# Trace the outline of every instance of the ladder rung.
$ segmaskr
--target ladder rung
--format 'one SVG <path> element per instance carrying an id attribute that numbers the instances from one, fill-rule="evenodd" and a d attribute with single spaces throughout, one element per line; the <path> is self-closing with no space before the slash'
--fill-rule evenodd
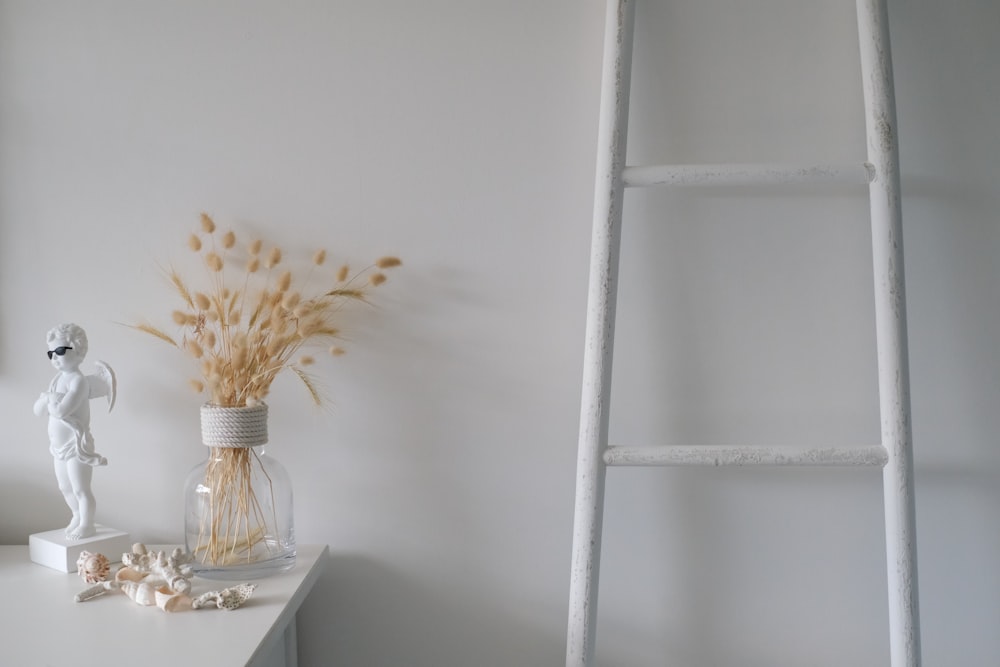
<path id="1" fill-rule="evenodd" d="M 875 178 L 875 169 L 869 162 L 858 162 L 849 164 L 808 166 L 773 164 L 727 164 L 628 166 L 623 169 L 623 183 L 628 187 L 671 186 L 741 186 L 795 184 L 828 184 L 869 185 Z"/>
<path id="2" fill-rule="evenodd" d="M 603 459 L 608 466 L 740 466 L 759 465 L 782 466 L 884 466 L 888 459 L 887 450 L 881 445 L 859 447 L 835 447 L 813 448 L 770 446 L 680 446 L 634 447 L 612 446 L 604 450 Z"/>

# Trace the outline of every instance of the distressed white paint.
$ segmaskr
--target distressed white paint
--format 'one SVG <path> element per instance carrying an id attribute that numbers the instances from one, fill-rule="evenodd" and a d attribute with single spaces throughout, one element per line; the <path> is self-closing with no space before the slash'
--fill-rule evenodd
<path id="1" fill-rule="evenodd" d="M 888 453 L 888 461 L 883 470 L 891 666 L 896 667 L 917 667 L 920 663 L 920 652 L 913 471 L 900 194 L 896 117 L 886 0 L 858 0 L 857 7 L 869 162 L 875 166 L 876 177 L 869 186 L 873 250 L 879 387 L 882 441 Z"/>
<path id="2" fill-rule="evenodd" d="M 859 162 L 854 164 L 801 166 L 774 164 L 730 164 L 631 166 L 624 168 L 623 179 L 626 187 L 671 186 L 760 186 L 786 184 L 835 184 L 868 185 L 874 177 L 874 166 Z"/>
<path id="3" fill-rule="evenodd" d="M 604 451 L 603 460 L 608 466 L 741 466 L 758 465 L 781 466 L 885 466 L 888 457 L 885 448 L 880 445 L 861 447 L 822 447 L 738 446 L 707 446 L 609 447 Z"/>
<path id="4" fill-rule="evenodd" d="M 843 166 L 793 167 L 777 165 L 690 165 L 643 167 L 624 167 L 634 7 L 630 0 L 609 0 L 607 12 L 582 403 L 567 645 L 567 666 L 593 665 L 606 465 L 883 465 L 891 663 L 892 667 L 917 667 L 920 663 L 916 571 L 913 482 L 896 120 L 885 0 L 857 0 L 857 8 L 868 143 L 868 162 Z M 626 186 L 755 185 L 820 182 L 868 184 L 871 202 L 882 445 L 852 448 L 713 447 L 607 448 L 607 441 L 617 277 L 623 191 Z"/>
<path id="5" fill-rule="evenodd" d="M 601 456 L 607 444 L 612 358 L 623 190 L 622 175 L 626 147 L 631 66 L 634 7 L 632 0 L 609 0 L 607 7 L 593 225 L 579 442 L 567 643 L 567 666 L 591 665 L 594 653 L 601 536 L 604 500 L 605 468 Z"/>

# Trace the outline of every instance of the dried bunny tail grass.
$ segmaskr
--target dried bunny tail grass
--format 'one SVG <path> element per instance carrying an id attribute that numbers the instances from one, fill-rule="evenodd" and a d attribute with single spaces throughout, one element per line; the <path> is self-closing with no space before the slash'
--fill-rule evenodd
<path id="1" fill-rule="evenodd" d="M 268 290 L 264 290 L 260 293 L 248 322 L 248 328 L 253 329 L 257 323 L 263 310 L 270 298 Z"/>
<path id="2" fill-rule="evenodd" d="M 232 345 L 237 348 L 246 348 L 249 343 L 249 337 L 245 332 L 239 331 L 234 334 L 232 338 Z"/>
<path id="3" fill-rule="evenodd" d="M 228 299 L 228 311 L 232 312 L 240 301 L 242 294 L 242 290 L 238 289 L 231 292 L 224 293 L 224 297 Z"/>
<path id="4" fill-rule="evenodd" d="M 289 266 L 276 268 L 283 260 L 281 247 L 269 245 L 266 253 L 261 239 L 246 244 L 248 255 L 237 258 L 231 253 L 241 239 L 235 231 L 218 232 L 210 215 L 202 214 L 200 229 L 188 237 L 188 246 L 202 258 L 208 289 L 191 291 L 175 270 L 164 271 L 183 301 L 170 316 L 184 332 L 176 341 L 164 332 L 146 324 L 133 327 L 162 339 L 195 358 L 201 371 L 199 380 L 191 383 L 192 389 L 208 393 L 208 399 L 221 405 L 243 405 L 262 400 L 278 372 L 290 369 L 303 381 L 317 405 L 323 403 L 315 381 L 307 372 L 315 361 L 313 355 L 301 353 L 304 345 L 334 344 L 328 349 L 332 356 L 344 355 L 339 328 L 335 327 L 338 311 L 352 300 L 368 303 L 368 296 L 374 288 L 387 281 L 387 270 L 403 264 L 397 256 L 383 256 L 362 270 L 353 272 L 347 263 L 334 272 L 337 282 L 304 295 Z M 226 289 L 225 271 L 236 270 L 234 262 L 245 262 L 246 273 L 241 277 L 239 289 Z M 329 258 L 326 249 L 318 249 L 310 256 L 314 267 L 327 265 Z M 245 312 L 250 320 L 241 319 Z"/>
<path id="5" fill-rule="evenodd" d="M 224 263 L 221 257 L 216 252 L 210 252 L 205 255 L 206 263 L 209 269 L 214 272 L 219 272 L 223 269 Z"/>
<path id="6" fill-rule="evenodd" d="M 191 379 L 187 382 L 191 388 L 195 393 L 200 394 L 204 392 L 205 386 L 203 382 L 197 379 Z"/>
<path id="7" fill-rule="evenodd" d="M 295 318 L 297 321 L 296 334 L 300 339 L 304 341 L 314 337 L 318 328 L 324 324 L 320 318 L 308 317 L 306 318 Z M 295 317 L 293 312 L 292 316 Z"/>
<path id="8" fill-rule="evenodd" d="M 287 345 L 286 339 L 277 336 L 270 340 L 264 348 L 264 353 L 268 359 L 275 359 Z M 278 329 L 280 325 L 280 320 L 277 327 L 272 317 L 272 328 Z"/>
<path id="9" fill-rule="evenodd" d="M 215 231 L 216 227 L 215 223 L 211 216 L 206 213 L 202 213 L 200 217 L 201 226 L 202 230 L 206 233 L 211 234 Z"/>
<path id="10" fill-rule="evenodd" d="M 247 348 L 241 346 L 234 350 L 232 358 L 232 369 L 234 374 L 238 374 L 246 371 L 249 354 Z"/>
<path id="11" fill-rule="evenodd" d="M 179 347 L 176 341 L 170 336 L 161 330 L 149 324 L 143 323 L 133 325 L 125 325 L 136 330 L 153 336 L 175 347 Z"/>
<path id="12" fill-rule="evenodd" d="M 219 322 L 224 325 L 228 324 L 228 320 L 225 305 L 222 300 L 221 296 L 213 298 L 213 310 L 209 312 L 214 316 L 213 322 Z"/>

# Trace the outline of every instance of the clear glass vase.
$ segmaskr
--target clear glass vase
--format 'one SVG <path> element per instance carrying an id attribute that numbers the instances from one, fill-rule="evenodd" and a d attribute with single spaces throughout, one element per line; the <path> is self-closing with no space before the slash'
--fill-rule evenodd
<path id="1" fill-rule="evenodd" d="M 267 405 L 261 404 L 253 407 L 225 407 L 206 405 L 202 407 L 202 441 L 208 448 L 208 458 L 192 470 L 185 483 L 185 532 L 186 548 L 194 557 L 193 568 L 197 576 L 216 579 L 243 580 L 259 578 L 285 571 L 294 566 L 296 552 L 294 530 L 292 485 L 285 468 L 263 450 L 267 439 Z"/>

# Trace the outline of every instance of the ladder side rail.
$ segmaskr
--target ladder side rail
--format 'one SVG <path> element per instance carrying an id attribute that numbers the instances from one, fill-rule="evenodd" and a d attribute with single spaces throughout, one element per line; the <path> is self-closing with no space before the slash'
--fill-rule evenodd
<path id="1" fill-rule="evenodd" d="M 857 0 L 858 28 L 864 90 L 868 160 L 875 167 L 876 177 L 869 186 L 872 228 L 880 407 L 882 439 L 889 460 L 883 470 L 891 666 L 896 667 L 920 667 L 920 655 L 915 512 L 903 256 L 898 141 L 886 0 Z"/>
<path id="2" fill-rule="evenodd" d="M 635 0 L 608 0 L 605 29 L 589 286 L 577 469 L 566 660 L 567 667 L 586 667 L 594 661 L 600 557 L 606 469 L 602 457 L 608 438 L 611 374 L 623 195 L 624 189 L 622 177 L 626 153 Z"/>

